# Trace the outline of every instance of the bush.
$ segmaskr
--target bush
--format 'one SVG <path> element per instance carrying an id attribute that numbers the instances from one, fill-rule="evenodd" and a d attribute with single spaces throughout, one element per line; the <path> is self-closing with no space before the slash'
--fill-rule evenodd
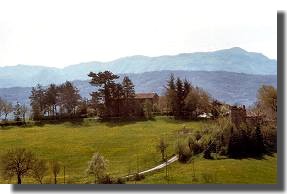
<path id="1" fill-rule="evenodd" d="M 135 180 L 138 181 L 139 181 L 145 178 L 146 177 L 142 174 L 137 173 L 135 176 Z"/>
<path id="2" fill-rule="evenodd" d="M 196 155 L 202 152 L 203 150 L 202 146 L 201 145 L 198 141 L 194 141 L 192 137 L 191 136 L 188 140 L 188 145 L 191 152 L 192 153 L 194 154 L 192 155 Z"/>
<path id="3" fill-rule="evenodd" d="M 259 127 L 255 127 L 257 128 L 252 130 L 247 129 L 247 130 L 242 129 L 238 129 L 237 131 L 231 133 L 229 140 L 227 156 L 234 158 L 251 157 L 258 157 L 262 156 L 265 152 L 265 149 L 263 141 L 263 137 L 261 131 Z"/>
<path id="4" fill-rule="evenodd" d="M 179 144 L 177 148 L 178 155 L 179 159 L 180 162 L 184 163 L 188 162 L 191 157 L 192 157 L 192 153 L 189 148 L 188 146 L 181 144 Z"/>
<path id="5" fill-rule="evenodd" d="M 219 155 L 223 155 L 221 156 L 227 155 L 228 151 L 228 147 L 226 146 L 221 146 L 219 151 Z"/>
<path id="6" fill-rule="evenodd" d="M 211 154 L 211 153 L 210 149 L 206 149 L 204 152 L 203 158 L 204 157 L 206 159 L 212 159 Z"/>
<path id="7" fill-rule="evenodd" d="M 265 151 L 270 153 L 278 151 L 277 150 L 277 131 L 275 126 L 269 124 L 265 124 L 267 125 L 262 126 L 262 131 L 261 129 L 263 141 L 265 149 Z"/>
<path id="8" fill-rule="evenodd" d="M 196 142 L 197 141 L 199 141 L 202 137 L 201 133 L 198 131 L 197 131 L 195 135 Z"/>
<path id="9" fill-rule="evenodd" d="M 117 178 L 116 183 L 117 184 L 125 184 L 125 180 L 121 178 Z"/>
<path id="10" fill-rule="evenodd" d="M 111 177 L 107 174 L 102 177 L 98 179 L 100 180 L 98 180 L 99 184 L 113 184 L 114 182 Z"/>

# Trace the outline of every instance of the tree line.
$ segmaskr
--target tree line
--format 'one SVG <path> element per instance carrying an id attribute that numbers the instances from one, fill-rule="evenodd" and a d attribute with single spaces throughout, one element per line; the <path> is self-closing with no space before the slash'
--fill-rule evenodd
<path id="1" fill-rule="evenodd" d="M 199 114 L 212 112 L 212 110 L 215 110 L 212 105 L 212 99 L 208 93 L 201 88 L 195 87 L 189 82 L 186 79 L 182 80 L 179 78 L 175 78 L 172 73 L 166 85 L 166 101 L 168 109 L 172 115 L 176 118 L 183 119 L 193 119 L 197 118 Z"/>
<path id="2" fill-rule="evenodd" d="M 94 116 L 97 116 L 103 119 L 112 118 L 120 118 L 129 119 L 145 117 L 150 119 L 151 111 L 151 105 L 147 102 L 143 104 L 140 103 L 135 100 L 135 87 L 132 81 L 126 75 L 123 79 L 121 83 L 115 81 L 120 77 L 108 71 L 95 73 L 91 71 L 88 76 L 91 78 L 90 83 L 91 85 L 96 87 L 95 91 L 91 93 L 91 99 L 89 100 L 81 98 L 79 91 L 72 83 L 68 81 L 58 86 L 54 84 L 50 84 L 46 89 L 39 85 L 33 87 L 29 98 L 32 111 L 32 118 L 35 120 L 41 120 L 47 118 L 54 118 L 59 119 L 64 118 L 86 116 L 90 113 Z"/>
<path id="3" fill-rule="evenodd" d="M 170 115 L 174 116 L 177 119 L 196 119 L 200 114 L 205 113 L 210 114 L 212 118 L 217 118 L 221 113 L 219 108 L 222 103 L 214 99 L 205 91 L 201 88 L 194 86 L 185 79 L 175 78 L 172 73 L 165 87 L 165 96 L 162 96 L 157 104 L 152 104 L 148 101 L 141 103 L 135 99 L 135 87 L 132 81 L 126 76 L 119 82 L 119 76 L 109 71 L 95 73 L 91 71 L 88 75 L 90 78 L 90 84 L 96 88 L 90 95 L 91 99 L 89 100 L 81 98 L 79 91 L 72 83 L 68 81 L 58 86 L 54 84 L 50 84 L 47 88 L 38 85 L 32 88 L 30 99 L 30 103 L 32 110 L 32 119 L 39 120 L 49 117 L 56 118 L 77 117 L 91 115 L 95 115 L 103 119 L 112 118 L 123 118 L 127 119 L 140 118 L 144 117 L 149 119 L 153 116 L 152 112 L 155 111 L 162 113 L 162 108 Z M 263 99 L 254 106 L 254 111 L 263 116 L 274 119 L 274 109 L 276 109 L 274 98 L 267 98 Z M 264 86 L 259 91 L 264 92 L 267 88 L 274 97 L 274 87 Z M 268 113 L 263 113 L 263 109 L 268 111 Z"/>
<path id="4" fill-rule="evenodd" d="M 124 76 L 124 77 L 121 83 L 116 83 L 116 80 L 120 77 L 106 70 L 105 72 L 94 73 L 92 72 L 88 75 L 91 79 L 90 84 L 97 87 L 97 91 L 91 93 L 92 98 L 91 102 L 92 106 L 96 108 L 98 116 L 102 118 L 112 118 L 110 117 L 128 118 L 140 117 L 144 116 L 143 111 L 144 113 L 143 107 L 135 99 L 135 87 L 133 83 L 128 76 Z"/>
<path id="5" fill-rule="evenodd" d="M 67 81 L 66 82 L 58 86 L 54 84 L 50 84 L 46 89 L 42 86 L 38 84 L 37 86 L 32 88 L 31 94 L 29 98 L 30 99 L 30 103 L 32 110 L 32 118 L 35 120 L 40 120 L 46 117 L 58 118 L 63 117 L 69 117 L 77 115 L 81 113 L 81 107 L 85 101 L 82 101 L 79 91 L 71 82 Z"/>

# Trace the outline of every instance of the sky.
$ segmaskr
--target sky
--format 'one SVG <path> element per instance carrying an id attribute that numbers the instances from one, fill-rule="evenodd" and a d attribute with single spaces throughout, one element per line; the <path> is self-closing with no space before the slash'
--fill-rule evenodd
<path id="1" fill-rule="evenodd" d="M 259 52 L 273 59 L 277 59 L 277 23 L 276 14 L 283 1 L 274 2 L 274 1 L 255 0 L 251 1 L 207 0 L 194 1 L 190 0 L 93 0 L 80 0 L 76 1 L 70 0 L 51 0 L 47 1 L 29 0 L 14 0 L 4 1 L 0 0 L 0 66 L 10 66 L 19 64 L 61 67 L 84 62 L 97 61 L 107 62 L 122 57 L 136 55 L 156 56 L 165 55 L 174 55 L 180 53 L 202 52 L 236 47 L 240 47 L 248 51 Z"/>

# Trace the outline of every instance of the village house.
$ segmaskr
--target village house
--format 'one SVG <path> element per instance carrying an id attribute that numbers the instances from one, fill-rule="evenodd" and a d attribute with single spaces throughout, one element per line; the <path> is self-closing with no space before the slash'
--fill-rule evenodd
<path id="1" fill-rule="evenodd" d="M 158 103 L 159 99 L 159 96 L 155 93 L 136 93 L 135 96 L 135 100 L 142 104 L 143 104 L 147 101 L 149 101 L 153 106 L 154 108 L 154 105 Z"/>

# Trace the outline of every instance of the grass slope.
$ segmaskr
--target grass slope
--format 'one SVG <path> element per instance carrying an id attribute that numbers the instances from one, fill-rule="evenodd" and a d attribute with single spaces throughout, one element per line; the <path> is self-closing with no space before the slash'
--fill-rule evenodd
<path id="1" fill-rule="evenodd" d="M 60 124 L 47 124 L 43 126 L 2 128 L 0 131 L 0 154 L 13 147 L 24 147 L 29 149 L 36 153 L 38 157 L 48 160 L 54 159 L 60 161 L 66 168 L 66 183 L 89 183 L 93 181 L 93 177 L 88 177 L 84 174 L 88 163 L 94 152 L 99 152 L 109 161 L 108 166 L 108 171 L 111 176 L 118 177 L 153 167 L 161 162 L 161 155 L 156 151 L 155 146 L 159 141 L 160 137 L 165 137 L 170 145 L 168 148 L 168 155 L 171 156 L 174 152 L 174 145 L 177 140 L 178 131 L 184 127 L 195 130 L 199 130 L 208 125 L 208 122 L 189 122 L 177 121 L 164 117 L 158 117 L 152 121 L 127 122 L 115 123 L 103 123 L 92 120 L 86 120 L 82 123 L 76 125 L 68 122 Z M 205 169 L 216 169 L 216 177 L 219 182 L 230 183 L 249 183 L 254 182 L 267 183 L 275 181 L 276 173 L 276 158 L 269 157 L 265 160 L 230 160 L 230 159 L 214 161 L 200 160 L 196 164 L 196 168 L 199 174 Z M 175 163 L 170 167 L 172 178 L 171 182 L 178 183 L 191 183 L 191 165 Z M 142 181 L 142 183 L 164 183 L 167 181 L 162 176 L 164 172 L 160 171 Z M 44 179 L 44 183 L 51 183 L 52 179 L 50 171 Z M 34 180 L 28 177 L 24 177 L 23 183 L 34 183 Z M 61 171 L 58 182 L 63 184 L 63 171 Z M 0 183 L 10 183 L 1 178 Z M 16 179 L 9 182 L 16 183 Z"/>
<path id="2" fill-rule="evenodd" d="M 199 159 L 195 160 L 194 166 L 195 170 L 195 174 L 194 175 L 193 167 L 192 163 L 186 164 L 182 164 L 178 162 L 168 167 L 168 179 L 166 179 L 166 174 L 164 169 L 152 175 L 148 176 L 140 182 L 136 182 L 139 184 L 153 183 L 156 184 L 211 184 L 209 183 L 216 184 L 276 184 L 277 178 L 277 171 L 276 167 L 277 163 L 277 156 L 266 156 L 260 160 L 249 158 L 251 159 L 243 159 L 239 160 L 231 159 L 211 160 Z"/>

